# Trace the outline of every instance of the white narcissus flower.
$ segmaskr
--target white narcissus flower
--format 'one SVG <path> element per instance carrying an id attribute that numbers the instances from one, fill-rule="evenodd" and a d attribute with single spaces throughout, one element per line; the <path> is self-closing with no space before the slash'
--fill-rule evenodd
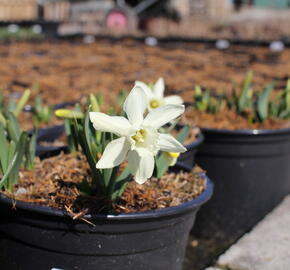
<path id="1" fill-rule="evenodd" d="M 145 92 L 149 101 L 148 104 L 148 110 L 150 111 L 159 107 L 167 104 L 171 104 L 180 105 L 184 103 L 183 99 L 179 96 L 177 95 L 173 95 L 165 97 L 164 98 L 165 85 L 164 80 L 163 78 L 159 78 L 155 84 L 153 85 L 152 89 L 146 84 L 144 82 L 138 81 L 135 82 L 135 85 L 140 86 Z"/>
<path id="2" fill-rule="evenodd" d="M 152 176 L 155 162 L 154 158 L 160 150 L 168 152 L 185 152 L 186 148 L 173 137 L 168 134 L 163 134 L 158 132 L 159 128 L 167 123 L 180 116 L 184 111 L 184 105 L 165 105 L 149 112 L 144 119 L 144 113 L 147 108 L 148 100 L 145 93 L 139 86 L 135 86 L 126 99 L 124 103 L 123 108 L 127 115 L 128 119 L 120 116 L 111 116 L 98 112 L 90 112 L 90 119 L 95 129 L 102 132 L 111 132 L 121 137 L 110 142 L 105 149 L 101 158 L 95 166 L 100 169 L 111 168 L 120 165 L 126 158 L 128 161 L 128 165 L 131 172 L 135 177 L 135 181 L 142 185 L 146 180 Z"/>

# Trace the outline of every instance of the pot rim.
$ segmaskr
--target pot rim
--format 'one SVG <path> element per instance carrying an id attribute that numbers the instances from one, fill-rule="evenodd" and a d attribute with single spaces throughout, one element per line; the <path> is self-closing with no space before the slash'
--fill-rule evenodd
<path id="1" fill-rule="evenodd" d="M 115 215 L 111 214 L 108 215 L 104 214 L 89 214 L 84 216 L 85 219 L 90 220 L 94 220 L 98 219 L 111 221 L 134 220 L 146 219 L 173 216 L 182 214 L 191 211 L 191 210 L 199 207 L 210 199 L 213 193 L 213 189 L 214 183 L 202 172 L 202 178 L 203 176 L 206 182 L 206 187 L 204 191 L 199 196 L 194 199 L 190 201 L 177 206 L 168 207 L 166 208 L 147 211 L 139 212 L 124 214 L 119 214 Z M 16 205 L 16 209 L 27 211 L 31 211 L 38 214 L 63 218 L 67 218 L 69 216 L 67 212 L 63 210 L 56 209 L 51 207 L 39 205 L 31 203 L 21 201 L 17 201 Z M 3 203 L 7 205 L 13 205 L 16 201 L 0 192 L 0 203 Z M 187 168 L 181 164 L 180 165 L 187 169 Z"/>
<path id="2" fill-rule="evenodd" d="M 290 134 L 290 128 L 272 129 L 241 129 L 233 130 L 227 129 L 207 128 L 201 128 L 201 132 L 203 133 L 212 134 L 217 133 L 221 135 L 242 135 L 247 136 L 251 135 L 255 136 L 268 135 L 275 135 L 286 134 Z"/>

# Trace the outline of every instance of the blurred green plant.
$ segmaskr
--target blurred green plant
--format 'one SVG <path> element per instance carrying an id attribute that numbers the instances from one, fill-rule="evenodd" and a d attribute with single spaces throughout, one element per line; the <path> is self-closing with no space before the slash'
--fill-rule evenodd
<path id="1" fill-rule="evenodd" d="M 42 96 L 39 94 L 35 96 L 34 103 L 31 109 L 32 113 L 32 115 L 33 123 L 35 127 L 39 127 L 41 123 L 42 124 L 45 123 L 45 124 L 49 123 L 53 115 L 53 107 L 48 105 L 43 104 Z"/>
<path id="2" fill-rule="evenodd" d="M 270 83 L 261 89 L 254 91 L 252 84 L 253 76 L 253 72 L 249 71 L 246 75 L 241 88 L 239 92 L 237 86 L 234 86 L 231 94 L 227 94 L 215 95 L 214 93 L 207 89 L 203 91 L 200 86 L 195 86 L 193 107 L 197 110 L 213 114 L 219 113 L 221 111 L 226 107 L 231 110 L 235 111 L 239 115 L 246 117 L 249 122 L 263 122 L 269 118 L 279 118 L 283 119 L 290 118 L 290 78 L 287 82 L 285 89 L 275 92 L 274 98 L 270 98 L 274 88 L 274 83 Z"/>
<path id="3" fill-rule="evenodd" d="M 36 146 L 36 131 L 29 135 L 25 132 L 21 131 L 20 127 L 14 114 L 10 112 L 6 112 L 2 115 L 5 120 L 5 125 L 0 121 L 0 172 L 2 176 L 0 180 L 0 189 L 4 189 L 8 191 L 12 192 L 14 186 L 18 181 L 20 168 L 25 168 L 29 170 L 33 170 L 34 166 L 34 162 Z"/>
<path id="4" fill-rule="evenodd" d="M 21 112 L 22 112 L 30 97 L 31 93 L 32 92 L 28 89 L 23 92 L 23 93 L 19 98 L 14 95 L 10 95 L 8 99 L 4 97 L 4 96 L 3 92 L 0 92 L 0 122 L 5 125 L 3 117 L 3 113 L 8 112 L 9 112 L 13 113 L 15 117 L 18 117 Z"/>
<path id="5" fill-rule="evenodd" d="M 36 33 L 34 30 L 33 32 L 33 28 L 23 27 L 17 27 L 19 28 L 14 30 L 16 31 L 10 31 L 8 27 L 0 27 L 0 41 L 33 41 L 42 40 L 44 37 L 45 36 L 41 33 Z"/>

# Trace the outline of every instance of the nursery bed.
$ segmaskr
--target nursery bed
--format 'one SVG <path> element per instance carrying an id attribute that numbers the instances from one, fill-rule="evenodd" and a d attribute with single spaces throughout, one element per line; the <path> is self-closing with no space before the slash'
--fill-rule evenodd
<path id="1" fill-rule="evenodd" d="M 238 83 L 242 81 L 247 70 L 251 69 L 255 72 L 254 81 L 255 85 L 263 86 L 267 81 L 276 80 L 276 86 L 284 86 L 290 74 L 290 48 L 280 53 L 271 53 L 267 47 L 254 47 L 235 45 L 224 51 L 216 50 L 212 44 L 203 44 L 183 42 L 174 42 L 162 43 L 160 47 L 147 47 L 142 42 L 127 39 L 120 42 L 104 40 L 88 45 L 77 42 L 70 43 L 65 41 L 50 43 L 46 42 L 40 43 L 13 43 L 0 45 L 0 55 L 3 65 L 0 66 L 0 88 L 4 90 L 7 95 L 16 92 L 20 92 L 38 82 L 47 104 L 57 104 L 65 101 L 80 100 L 85 94 L 102 92 L 109 104 L 113 102 L 115 94 L 122 89 L 130 90 L 136 79 L 147 82 L 154 82 L 162 75 L 165 80 L 168 94 L 176 93 L 181 95 L 188 102 L 192 102 L 193 88 L 195 84 L 216 89 L 230 89 L 233 81 Z M 189 242 L 184 270 L 201 269 L 210 264 L 225 247 L 213 240 L 192 238 Z"/>
<path id="2" fill-rule="evenodd" d="M 79 42 L 29 43 L 13 43 L 0 45 L 0 56 L 3 63 L 0 68 L 0 88 L 9 92 L 22 91 L 33 84 L 38 83 L 48 103 L 53 104 L 65 101 L 78 100 L 84 95 L 94 92 L 101 92 L 105 94 L 107 100 L 112 102 L 112 93 L 124 89 L 129 90 L 136 79 L 147 82 L 156 81 L 161 75 L 165 78 L 168 93 L 180 93 L 188 101 L 192 101 L 192 89 L 195 84 L 199 84 L 205 87 L 227 89 L 231 86 L 232 81 L 241 82 L 247 69 L 251 69 L 255 72 L 254 83 L 261 85 L 275 79 L 277 87 L 284 85 L 290 74 L 290 48 L 280 53 L 271 53 L 267 47 L 253 47 L 236 45 L 225 51 L 216 50 L 212 44 L 205 44 L 182 42 L 163 42 L 160 47 L 148 47 L 139 41 L 127 39 L 119 42 L 106 40 L 99 40 L 93 44 L 87 45 Z"/>

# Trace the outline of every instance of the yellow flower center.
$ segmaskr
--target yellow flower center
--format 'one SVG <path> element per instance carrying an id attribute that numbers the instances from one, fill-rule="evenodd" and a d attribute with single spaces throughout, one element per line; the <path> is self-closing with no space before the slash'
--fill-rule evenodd
<path id="1" fill-rule="evenodd" d="M 137 131 L 136 130 L 135 136 L 134 134 L 131 138 L 137 143 L 143 143 L 145 141 L 146 131 L 145 129 L 141 129 Z"/>
<path id="2" fill-rule="evenodd" d="M 154 99 L 152 99 L 149 104 L 150 106 L 150 108 L 154 109 L 160 107 L 160 102 L 158 100 Z"/>
<path id="3" fill-rule="evenodd" d="M 180 153 L 174 152 L 167 152 L 168 155 L 172 158 L 178 158 L 180 155 Z"/>

